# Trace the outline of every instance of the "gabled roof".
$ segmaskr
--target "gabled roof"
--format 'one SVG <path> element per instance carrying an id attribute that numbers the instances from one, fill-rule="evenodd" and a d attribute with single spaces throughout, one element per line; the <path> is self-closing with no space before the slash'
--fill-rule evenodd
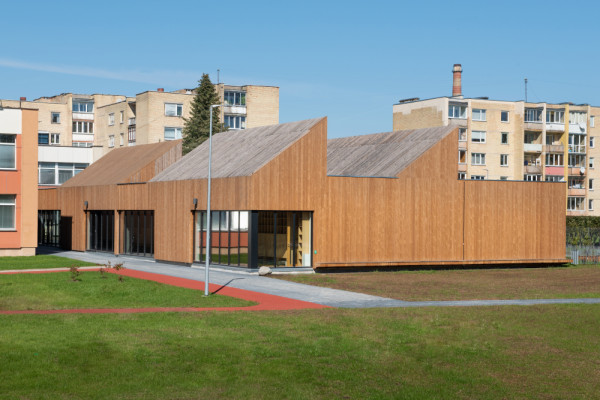
<path id="1" fill-rule="evenodd" d="M 176 140 L 152 144 L 139 145 L 114 149 L 105 155 L 78 174 L 64 183 L 62 187 L 105 185 L 124 183 L 128 183 L 134 181 L 140 181 L 134 177 L 140 176 L 140 171 L 152 163 L 152 168 L 151 177 L 156 168 L 162 170 L 161 165 L 168 164 L 181 156 L 181 140 Z M 174 151 L 179 154 L 167 154 Z"/>
<path id="2" fill-rule="evenodd" d="M 233 130 L 213 135 L 212 144 L 212 161 L 211 178 L 222 178 L 252 175 L 282 152 L 310 131 L 309 130 L 323 118 L 306 120 L 241 130 Z M 172 165 L 153 178 L 152 181 L 166 181 L 200 179 L 208 178 L 208 150 L 209 144 L 207 140 L 176 163 Z"/>
<path id="3" fill-rule="evenodd" d="M 451 126 L 409 130 L 348 137 L 328 140 L 327 149 L 327 174 L 333 176 L 382 177 L 395 177 L 402 171 L 434 145 L 440 141 L 457 127 Z"/>

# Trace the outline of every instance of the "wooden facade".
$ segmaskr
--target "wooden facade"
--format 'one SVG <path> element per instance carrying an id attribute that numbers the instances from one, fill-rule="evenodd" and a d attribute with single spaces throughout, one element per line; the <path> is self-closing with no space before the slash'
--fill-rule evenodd
<path id="1" fill-rule="evenodd" d="M 541 182 L 457 181 L 457 164 L 458 130 L 449 128 L 441 139 L 427 149 L 394 177 L 348 177 L 327 175 L 327 118 L 322 118 L 311 125 L 307 132 L 275 155 L 263 166 L 249 175 L 212 179 L 212 210 L 312 211 L 312 267 L 364 267 L 373 266 L 565 263 L 564 183 Z M 130 183 L 132 176 L 149 176 L 149 163 L 127 172 L 125 181 L 102 185 L 75 185 L 39 191 L 39 208 L 45 210 L 59 210 L 71 225 L 70 249 L 86 251 L 86 210 L 109 210 L 115 213 L 115 253 L 119 252 L 119 213 L 125 210 L 154 210 L 154 259 L 189 264 L 193 262 L 194 210 L 206 210 L 207 179 L 161 180 L 159 176 L 145 182 Z M 169 148 L 156 156 L 165 172 L 178 166 L 177 157 L 162 155 L 173 150 Z M 85 178 L 85 171 L 77 176 L 81 183 Z"/>

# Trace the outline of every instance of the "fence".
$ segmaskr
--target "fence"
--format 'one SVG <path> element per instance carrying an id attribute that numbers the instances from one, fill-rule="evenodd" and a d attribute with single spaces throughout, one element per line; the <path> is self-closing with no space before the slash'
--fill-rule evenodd
<path id="1" fill-rule="evenodd" d="M 566 258 L 571 259 L 573 264 L 600 264 L 600 228 L 567 227 L 566 236 Z"/>

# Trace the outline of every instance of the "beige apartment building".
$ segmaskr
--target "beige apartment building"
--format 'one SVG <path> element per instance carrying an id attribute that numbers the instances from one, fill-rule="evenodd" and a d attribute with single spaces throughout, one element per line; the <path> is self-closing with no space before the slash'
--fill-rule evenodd
<path id="1" fill-rule="evenodd" d="M 84 169 L 114 147 L 153 143 L 181 138 L 184 122 L 183 117 L 189 116 L 191 102 L 194 96 L 194 89 L 186 89 L 169 92 L 159 89 L 155 91 L 148 91 L 134 96 L 95 94 L 91 95 L 66 93 L 50 97 L 43 97 L 30 101 L 23 97 L 18 100 L 0 100 L 0 107 L 38 109 L 38 183 L 40 187 L 58 186 Z M 242 129 L 279 123 L 279 88 L 266 86 L 234 86 L 216 83 L 215 88 L 224 106 L 221 110 L 221 120 L 232 129 Z"/>
<path id="2" fill-rule="evenodd" d="M 184 119 L 189 117 L 194 94 L 194 89 L 185 89 L 169 92 L 159 89 L 155 91 L 148 91 L 115 103 L 98 107 L 96 126 L 95 145 L 102 147 L 104 153 L 116 147 L 153 143 L 182 138 Z M 253 86 L 235 86 L 216 84 L 215 88 L 224 107 L 220 109 L 220 120 L 231 130 L 238 130 L 279 123 L 279 87 Z"/>
<path id="3" fill-rule="evenodd" d="M 416 98 L 403 100 L 393 106 L 393 131 L 408 129 L 454 125 L 459 128 L 458 156 L 458 179 L 473 179 L 543 181 L 563 181 L 567 183 L 567 215 L 600 215 L 600 145 L 597 141 L 600 136 L 599 116 L 600 108 L 584 104 L 563 103 L 557 104 L 491 100 L 487 98 L 464 98 L 461 92 L 460 77 L 461 65 L 455 65 L 454 75 L 453 96 L 422 100 Z"/>

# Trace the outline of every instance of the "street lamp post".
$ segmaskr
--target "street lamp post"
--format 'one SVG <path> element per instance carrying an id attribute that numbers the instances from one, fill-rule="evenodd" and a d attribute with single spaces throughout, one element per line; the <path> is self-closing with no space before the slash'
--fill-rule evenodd
<path id="1" fill-rule="evenodd" d="M 211 105 L 209 110 L 210 112 L 209 139 L 209 156 L 208 161 L 207 204 L 207 229 L 206 227 L 207 235 L 206 245 L 205 282 L 205 296 L 209 296 L 209 275 L 210 253 L 210 247 L 212 231 L 211 222 L 211 169 L 212 147 L 212 137 L 213 115 L 213 110 L 215 107 L 219 107 L 222 105 Z"/>

